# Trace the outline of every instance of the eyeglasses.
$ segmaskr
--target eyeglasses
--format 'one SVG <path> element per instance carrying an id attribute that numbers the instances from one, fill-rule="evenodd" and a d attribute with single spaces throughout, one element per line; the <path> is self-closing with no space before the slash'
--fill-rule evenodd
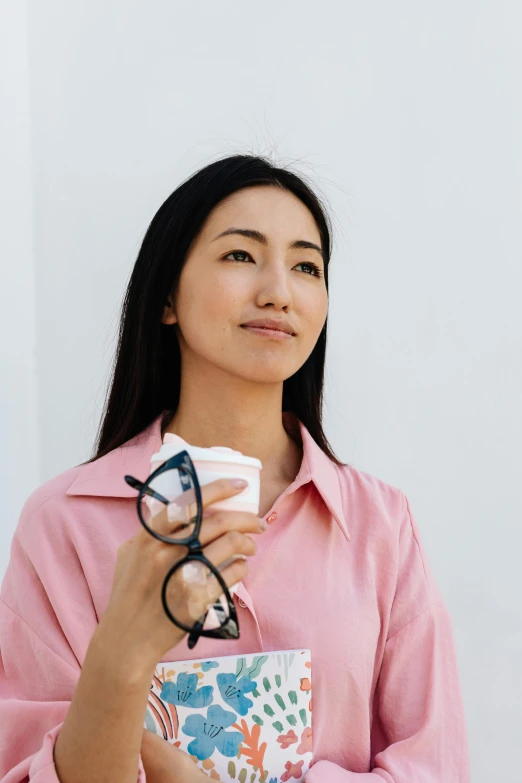
<path id="1" fill-rule="evenodd" d="M 169 459 L 159 467 L 143 482 L 129 475 L 125 475 L 125 481 L 133 488 L 138 490 L 137 505 L 138 516 L 143 527 L 155 538 L 165 543 L 188 547 L 188 553 L 169 570 L 164 581 L 162 591 L 162 603 L 167 616 L 177 626 L 189 634 L 188 646 L 191 650 L 196 644 L 200 636 L 221 639 L 239 639 L 239 626 L 236 609 L 230 593 L 218 569 L 204 556 L 199 536 L 202 520 L 203 509 L 200 485 L 194 465 L 187 451 L 183 450 Z M 169 581 L 177 571 L 190 563 L 201 563 L 208 569 L 218 582 L 222 589 L 222 595 L 192 627 L 178 618 L 169 606 L 167 591 Z M 162 504 L 167 505 L 174 501 L 180 506 L 180 510 L 186 514 L 186 519 L 175 532 L 193 525 L 193 531 L 186 537 L 175 535 L 164 535 L 152 527 L 153 519 L 161 508 Z M 195 501 L 196 511 L 195 516 L 190 516 Z"/>

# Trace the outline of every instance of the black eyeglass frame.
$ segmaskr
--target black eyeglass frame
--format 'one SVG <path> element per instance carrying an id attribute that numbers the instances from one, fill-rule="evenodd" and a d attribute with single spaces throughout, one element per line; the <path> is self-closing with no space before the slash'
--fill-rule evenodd
<path id="1" fill-rule="evenodd" d="M 187 450 L 182 450 L 161 465 L 143 482 L 129 475 L 125 475 L 125 481 L 139 492 L 136 503 L 138 516 L 143 527 L 155 538 L 165 543 L 188 547 L 188 553 L 169 570 L 164 581 L 162 589 L 162 603 L 167 616 L 175 625 L 189 634 L 188 646 L 191 650 L 196 644 L 200 636 L 219 639 L 239 639 L 239 626 L 236 609 L 231 594 L 219 571 L 204 555 L 199 537 L 202 521 L 203 508 L 201 490 L 195 467 Z M 210 570 L 219 583 L 227 602 L 229 614 L 218 628 L 205 630 L 203 626 L 208 612 L 192 626 L 188 626 L 174 617 L 170 611 L 166 599 L 167 586 L 170 579 L 185 563 L 194 561 L 201 562 Z M 141 508 L 142 497 L 146 494 L 167 505 L 170 501 L 150 486 L 154 479 L 163 473 L 173 469 L 178 469 L 182 488 L 195 490 L 197 513 L 185 526 L 195 523 L 192 533 L 187 537 L 174 540 L 150 528 L 143 518 Z M 187 486 L 187 473 L 193 483 Z M 216 608 L 222 610 L 221 604 L 216 604 Z"/>

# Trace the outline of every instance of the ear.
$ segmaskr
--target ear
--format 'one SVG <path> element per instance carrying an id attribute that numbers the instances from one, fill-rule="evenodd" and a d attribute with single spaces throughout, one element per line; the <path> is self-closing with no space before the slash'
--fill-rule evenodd
<path id="1" fill-rule="evenodd" d="M 166 301 L 164 308 L 162 318 L 160 322 L 166 325 L 171 325 L 177 322 L 177 320 L 172 303 L 170 297 Z"/>

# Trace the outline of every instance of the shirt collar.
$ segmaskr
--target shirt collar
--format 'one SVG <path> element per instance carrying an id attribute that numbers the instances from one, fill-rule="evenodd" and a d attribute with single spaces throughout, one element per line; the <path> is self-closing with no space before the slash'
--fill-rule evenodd
<path id="1" fill-rule="evenodd" d="M 130 474 L 143 481 L 150 473 L 150 460 L 152 455 L 160 450 L 162 443 L 161 431 L 171 412 L 165 411 L 153 420 L 145 429 L 128 441 L 99 459 L 81 466 L 73 482 L 66 492 L 67 495 L 132 498 L 136 498 L 136 491 L 125 482 L 124 475 Z M 300 436 L 303 448 L 303 459 L 299 473 L 291 486 L 292 490 L 303 484 L 312 481 L 328 509 L 349 542 L 350 538 L 343 509 L 338 470 L 336 466 L 315 442 L 305 426 L 293 413 L 283 412 L 283 421 L 285 428 L 295 436 Z"/>

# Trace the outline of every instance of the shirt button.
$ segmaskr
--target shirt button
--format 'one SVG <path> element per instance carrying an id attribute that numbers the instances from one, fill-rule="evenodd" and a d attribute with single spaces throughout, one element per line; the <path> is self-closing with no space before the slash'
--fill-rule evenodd
<path id="1" fill-rule="evenodd" d="M 278 513 L 276 512 L 272 512 L 267 518 L 267 523 L 271 523 L 275 521 L 278 517 Z"/>
<path id="2" fill-rule="evenodd" d="M 243 608 L 247 608 L 247 606 L 245 602 L 241 599 L 239 599 L 238 602 L 240 607 Z"/>

